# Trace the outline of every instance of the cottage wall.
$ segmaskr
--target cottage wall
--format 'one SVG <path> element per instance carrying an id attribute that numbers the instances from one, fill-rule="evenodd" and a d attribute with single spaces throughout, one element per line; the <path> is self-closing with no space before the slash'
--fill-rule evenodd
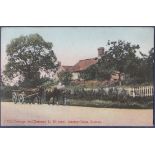
<path id="1" fill-rule="evenodd" d="M 72 80 L 78 80 L 80 75 L 81 74 L 77 72 L 73 72 L 72 75 Z"/>

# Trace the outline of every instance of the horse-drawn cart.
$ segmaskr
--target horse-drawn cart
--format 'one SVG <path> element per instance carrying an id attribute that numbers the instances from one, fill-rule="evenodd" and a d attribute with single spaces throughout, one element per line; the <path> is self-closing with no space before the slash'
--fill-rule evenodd
<path id="1" fill-rule="evenodd" d="M 40 103 L 55 104 L 66 104 L 66 99 L 68 96 L 70 92 L 66 89 L 65 89 L 64 85 L 59 85 L 61 84 L 54 86 L 50 88 L 47 88 L 40 86 L 34 89 L 28 88 L 30 89 L 26 89 L 14 90 L 12 92 L 12 101 L 15 103 L 35 103 L 42 104 Z"/>
<path id="2" fill-rule="evenodd" d="M 28 103 L 26 102 L 31 103 L 35 103 L 36 99 L 38 103 L 40 97 L 39 96 L 38 91 L 34 89 L 23 89 L 21 90 L 13 90 L 12 93 L 12 101 L 15 103 L 25 103 L 23 102 Z"/>

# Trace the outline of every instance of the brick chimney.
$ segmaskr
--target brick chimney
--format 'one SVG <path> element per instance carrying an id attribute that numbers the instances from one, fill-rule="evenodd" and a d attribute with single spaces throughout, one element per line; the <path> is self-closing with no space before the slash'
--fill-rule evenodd
<path id="1" fill-rule="evenodd" d="M 104 47 L 99 47 L 98 50 L 98 57 L 100 58 L 104 56 L 105 55 L 105 51 Z"/>

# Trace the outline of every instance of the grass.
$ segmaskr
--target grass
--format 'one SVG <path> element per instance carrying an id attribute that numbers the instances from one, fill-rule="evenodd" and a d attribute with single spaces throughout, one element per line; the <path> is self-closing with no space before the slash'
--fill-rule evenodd
<path id="1" fill-rule="evenodd" d="M 84 100 L 76 100 L 70 99 L 68 102 L 69 105 L 76 106 L 94 107 L 103 108 L 115 108 L 130 109 L 149 109 L 153 108 L 153 100 L 152 102 L 150 101 L 146 103 L 142 103 L 132 102 L 128 103 L 116 102 L 111 101 L 97 100 L 90 100 L 92 101 Z"/>
<path id="2" fill-rule="evenodd" d="M 124 103 L 119 101 L 101 100 L 85 100 L 81 99 L 83 100 L 75 99 L 68 99 L 67 101 L 67 105 L 74 106 L 81 106 L 88 107 L 105 108 L 112 108 L 129 109 L 152 109 L 153 107 L 153 101 L 139 102 L 132 101 L 127 103 L 127 102 Z M 11 99 L 4 99 L 1 101 L 6 102 L 11 102 Z M 63 105 L 63 103 L 60 99 L 59 104 Z M 42 103 L 45 104 L 47 103 Z"/>

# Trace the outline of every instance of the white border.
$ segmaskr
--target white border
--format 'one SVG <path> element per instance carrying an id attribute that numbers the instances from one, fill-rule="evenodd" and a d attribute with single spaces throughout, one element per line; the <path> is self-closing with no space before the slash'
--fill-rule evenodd
<path id="1" fill-rule="evenodd" d="M 33 0 L 0 0 L 0 26 L 38 26 L 89 26 L 151 26 L 155 25 L 154 14 L 155 16 L 154 0 L 145 0 L 141 1 L 131 0 L 105 0 L 107 1 L 100 0 L 90 1 L 84 0 L 79 0 L 75 1 L 71 0 L 43 0 L 39 1 Z M 35 154 L 39 155 L 44 154 L 62 154 L 73 155 L 86 154 L 91 155 L 98 154 L 96 155 L 105 154 L 115 154 L 123 155 L 140 154 L 142 155 L 147 154 L 151 155 L 154 154 L 154 142 L 155 138 L 154 129 L 0 129 L 0 148 L 1 154 L 22 155 Z"/>

